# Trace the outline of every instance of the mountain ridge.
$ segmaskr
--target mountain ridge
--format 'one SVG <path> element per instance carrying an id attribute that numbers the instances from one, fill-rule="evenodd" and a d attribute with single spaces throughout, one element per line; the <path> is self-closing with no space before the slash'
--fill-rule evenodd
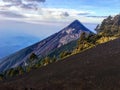
<path id="1" fill-rule="evenodd" d="M 2 71 L 7 70 L 7 69 L 16 67 L 22 64 L 25 65 L 26 61 L 29 57 L 32 54 L 30 53 L 34 53 L 39 57 L 41 57 L 47 55 L 50 51 L 60 47 L 66 44 L 79 38 L 81 34 L 81 33 L 85 32 L 86 33 L 86 37 L 87 36 L 93 32 L 88 29 L 77 20 L 74 21 L 69 25 L 60 31 L 56 33 L 41 41 L 28 47 L 21 50 L 9 56 L 2 59 L 1 58 L 2 62 L 0 62 L 0 71 Z"/>

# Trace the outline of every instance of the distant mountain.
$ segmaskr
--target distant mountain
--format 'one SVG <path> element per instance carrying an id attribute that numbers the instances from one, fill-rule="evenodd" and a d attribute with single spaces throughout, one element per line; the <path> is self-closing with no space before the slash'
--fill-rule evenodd
<path id="1" fill-rule="evenodd" d="M 0 38 L 0 42 L 1 40 L 0 45 L 0 59 L 1 59 L 6 56 L 10 55 L 12 53 L 17 52 L 17 51 L 22 49 L 26 47 L 27 46 L 31 45 L 36 42 L 40 40 L 39 38 L 29 35 L 25 34 L 27 35 L 22 35 L 21 33 L 18 37 L 18 33 L 16 37 L 15 33 L 14 35 L 9 37 L 10 38 L 6 37 L 6 35 L 2 38 Z M 5 37 L 7 38 L 4 38 Z"/>
<path id="2" fill-rule="evenodd" d="M 9 56 L 2 59 L 1 58 L 0 67 L 0 71 L 2 71 L 12 68 L 22 65 L 24 65 L 22 66 L 26 65 L 26 61 L 30 56 L 33 52 L 36 56 L 37 54 L 37 57 L 41 57 L 46 55 L 53 51 L 54 50 L 61 47 L 62 46 L 67 44 L 71 42 L 72 41 L 76 40 L 80 37 L 83 32 L 84 32 L 86 36 L 91 35 L 89 34 L 94 34 L 92 32 L 83 25 L 77 20 L 74 21 L 69 25 L 57 33 L 56 33 L 45 39 L 33 45 L 19 51 Z"/>

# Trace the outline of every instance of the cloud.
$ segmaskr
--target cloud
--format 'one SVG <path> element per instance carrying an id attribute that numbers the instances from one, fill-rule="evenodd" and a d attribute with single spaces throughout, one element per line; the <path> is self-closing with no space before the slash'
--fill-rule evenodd
<path id="1" fill-rule="evenodd" d="M 38 8 L 36 4 L 23 4 L 22 3 L 21 8 L 26 9 L 30 9 L 37 10 Z"/>
<path id="2" fill-rule="evenodd" d="M 7 7 L 14 7 L 12 6 L 20 7 L 26 9 L 37 9 L 38 8 L 40 3 L 44 3 L 46 1 L 44 0 L 2 0 L 4 4 L 2 7 L 6 8 Z"/>
<path id="3" fill-rule="evenodd" d="M 3 2 L 14 5 L 18 5 L 22 4 L 22 1 L 20 0 L 3 0 Z"/>
<path id="4" fill-rule="evenodd" d="M 45 2 L 47 0 L 26 0 L 24 1 L 33 2 Z"/>
<path id="5" fill-rule="evenodd" d="M 39 3 L 47 1 L 45 0 L 1 0 L 4 2 L 16 4 L 21 4 L 25 1 L 26 2 L 33 2 L 31 3 L 36 2 L 41 2 Z"/>
<path id="6" fill-rule="evenodd" d="M 83 13 L 78 13 L 78 15 L 88 15 L 92 13 L 89 12 L 81 12 Z"/>
<path id="7" fill-rule="evenodd" d="M 68 12 L 63 12 L 62 11 L 61 16 L 66 17 L 70 16 Z"/>
<path id="8" fill-rule="evenodd" d="M 25 5 L 27 4 L 23 5 L 22 3 L 22 6 L 16 6 L 8 7 L 10 6 L 2 7 L 2 10 L 5 11 L 4 14 L 5 14 L 4 17 L 6 16 L 6 17 L 10 17 L 6 19 L 12 20 L 15 20 L 23 22 L 30 23 L 38 24 L 42 21 L 47 22 L 57 22 L 72 21 L 76 19 L 79 19 L 80 21 L 84 21 L 86 20 L 87 22 L 92 20 L 87 19 L 91 17 L 86 17 L 86 15 L 90 15 L 94 13 L 95 12 L 88 11 L 84 11 L 86 10 L 82 11 L 73 9 L 55 8 L 44 8 L 38 7 L 40 8 L 34 7 L 37 5 L 31 6 L 34 4 L 30 5 L 32 4 L 28 5 L 30 4 Z M 31 10 L 26 10 L 26 9 L 30 9 Z M 11 13 L 9 14 L 7 15 L 7 13 Z M 3 11 L 2 14 L 3 15 Z M 15 14 L 15 18 L 14 16 Z M 5 19 L 7 18 L 3 18 Z"/>
<path id="9" fill-rule="evenodd" d="M 23 16 L 23 15 L 12 12 L 8 11 L 0 11 L 0 15 L 4 17 L 13 18 L 25 18 L 25 16 Z"/>
<path id="10" fill-rule="evenodd" d="M 88 16 L 86 17 L 98 18 L 107 18 L 109 16 Z"/>
<path id="11" fill-rule="evenodd" d="M 72 21 L 75 19 L 77 19 L 81 21 L 81 22 L 85 22 L 85 20 L 88 22 L 92 21 L 93 18 L 96 18 L 94 17 L 89 17 L 94 14 L 94 12 L 89 10 L 80 10 L 68 8 L 67 9 L 63 8 L 47 8 L 41 7 L 41 4 L 45 2 L 47 0 L 3 0 L 1 1 L 0 2 L 0 19 L 10 20 L 14 20 L 22 22 L 38 24 L 42 21 L 47 22 L 62 22 L 67 21 L 65 22 Z M 97 21 L 98 21 L 98 17 L 96 20 Z M 95 19 L 93 20 L 95 21 Z"/>

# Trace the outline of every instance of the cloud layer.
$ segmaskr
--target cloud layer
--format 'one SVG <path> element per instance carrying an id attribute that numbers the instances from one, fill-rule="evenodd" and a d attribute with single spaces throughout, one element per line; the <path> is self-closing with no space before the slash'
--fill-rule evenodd
<path id="1" fill-rule="evenodd" d="M 26 17 L 20 14 L 15 13 L 8 11 L 0 11 L 0 15 L 4 17 L 13 18 L 24 18 Z"/>
<path id="2" fill-rule="evenodd" d="M 41 7 L 44 2 L 45 4 L 46 0 L 3 0 L 1 1 L 0 2 L 0 18 L 4 19 L 21 21 L 23 22 L 39 24 L 39 22 L 43 21 L 48 22 L 46 21 L 50 22 L 54 22 L 67 21 L 73 21 L 74 19 L 78 19 L 83 22 L 94 22 L 94 23 L 102 21 L 105 17 L 103 16 L 99 16 L 99 18 L 95 17 L 95 12 L 88 10 L 80 10 L 69 8 L 65 9 L 67 8 L 52 8 L 48 7 L 50 8 Z"/>
<path id="3" fill-rule="evenodd" d="M 44 0 L 3 0 L 1 1 L 3 5 L 2 7 L 4 7 L 2 8 L 17 6 L 15 7 L 19 7 L 29 9 L 36 9 L 40 3 L 44 3 L 46 1 Z"/>

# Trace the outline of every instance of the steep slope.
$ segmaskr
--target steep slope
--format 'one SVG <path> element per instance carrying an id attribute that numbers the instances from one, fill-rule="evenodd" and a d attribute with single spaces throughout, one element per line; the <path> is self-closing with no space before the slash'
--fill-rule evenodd
<path id="1" fill-rule="evenodd" d="M 26 75 L 9 80 L 1 83 L 0 89 L 5 90 L 14 90 L 12 89 L 19 90 L 120 90 L 120 47 L 120 38 L 113 41 L 99 45 L 93 48 L 81 53 L 70 57 L 63 60 L 49 65 L 36 70 L 31 71 L 31 72 L 26 74 Z"/>
<path id="2" fill-rule="evenodd" d="M 79 39 L 76 40 L 71 42 L 63 46 L 61 46 L 61 47 L 54 50 L 49 54 L 48 55 L 48 56 L 53 58 L 55 56 L 59 58 L 60 54 L 65 51 L 70 53 L 71 52 L 77 47 L 78 43 L 78 41 Z"/>
<path id="3" fill-rule="evenodd" d="M 73 22 L 68 26 L 62 30 L 57 33 L 56 33 L 45 39 L 33 45 L 26 48 L 11 55 L 2 59 L 0 63 L 0 71 L 2 71 L 6 70 L 10 68 L 13 68 L 20 65 L 26 65 L 26 60 L 30 57 L 31 53 L 35 53 L 38 57 L 44 56 L 51 52 L 51 51 L 56 49 L 66 44 L 68 44 L 68 43 L 77 39 L 80 37 L 81 33 L 85 32 L 86 34 L 86 36 L 92 33 L 91 31 L 84 26 L 77 20 L 76 20 Z"/>

